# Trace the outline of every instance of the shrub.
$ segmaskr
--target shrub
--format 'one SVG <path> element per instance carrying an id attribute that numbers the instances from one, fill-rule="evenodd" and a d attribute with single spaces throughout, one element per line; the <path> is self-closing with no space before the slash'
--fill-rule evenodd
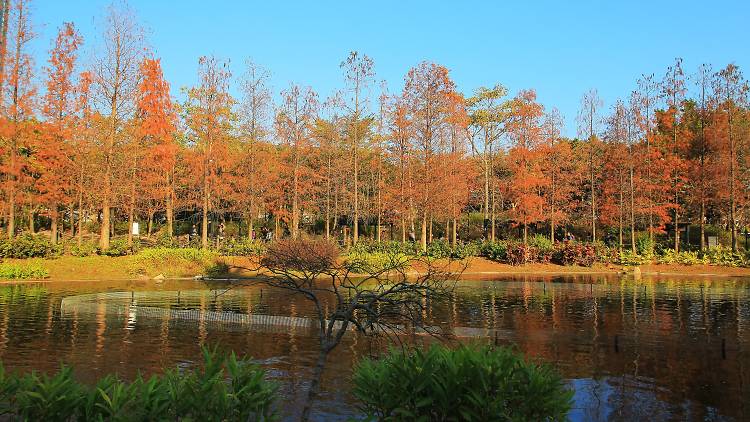
<path id="1" fill-rule="evenodd" d="M 706 261 L 703 256 L 699 256 L 698 252 L 692 251 L 683 251 L 677 252 L 672 249 L 665 249 L 658 258 L 658 262 L 664 264 L 696 265 L 705 263 Z"/>
<path id="2" fill-rule="evenodd" d="M 548 237 L 541 234 L 535 234 L 528 242 L 529 246 L 533 247 L 539 250 L 548 251 L 553 251 L 554 245 Z"/>
<path id="3" fill-rule="evenodd" d="M 156 234 L 155 239 L 154 246 L 161 247 L 174 247 L 176 242 L 174 238 L 170 235 L 166 229 L 160 231 Z"/>
<path id="4" fill-rule="evenodd" d="M 222 261 L 219 261 L 209 266 L 205 270 L 205 275 L 209 277 L 216 277 L 225 276 L 229 274 L 230 270 L 230 266 L 226 262 Z"/>
<path id="5" fill-rule="evenodd" d="M 2 263 L 0 265 L 0 279 L 41 279 L 49 277 L 49 271 L 40 265 L 36 264 L 24 264 Z"/>
<path id="6" fill-rule="evenodd" d="M 479 255 L 491 260 L 498 262 L 507 262 L 507 246 L 505 242 L 494 242 L 488 241 L 481 244 L 479 248 Z"/>
<path id="7" fill-rule="evenodd" d="M 196 266 L 203 270 L 207 269 L 214 265 L 218 255 L 216 252 L 204 249 L 188 248 L 170 248 L 163 247 L 159 248 L 151 248 L 143 249 L 133 257 L 131 272 L 143 274 L 153 269 L 161 269 L 167 267 L 179 265 L 182 266 Z"/>
<path id="8" fill-rule="evenodd" d="M 366 359 L 360 362 L 353 377 L 354 394 L 361 403 L 361 408 L 368 417 L 379 420 L 391 421 L 404 420 L 456 420 L 479 421 L 542 420 L 565 420 L 570 409 L 573 392 L 567 389 L 560 375 L 549 366 L 530 363 L 519 354 L 507 348 L 473 347 L 462 347 L 453 350 L 439 346 L 434 346 L 424 351 L 417 349 L 407 352 L 394 350 L 379 360 Z"/>
<path id="9" fill-rule="evenodd" d="M 255 241 L 247 239 L 237 240 L 231 239 L 220 246 L 220 253 L 225 256 L 261 256 L 265 251 L 265 244 L 259 241 Z"/>
<path id="10" fill-rule="evenodd" d="M 451 257 L 458 259 L 464 259 L 469 257 L 478 256 L 480 252 L 480 244 L 475 241 L 473 242 L 457 242 L 455 246 L 452 250 Z"/>
<path id="11" fill-rule="evenodd" d="M 644 258 L 649 261 L 653 259 L 655 252 L 655 243 L 653 239 L 647 235 L 642 235 L 637 238 L 636 243 L 636 249 L 638 254 Z"/>
<path id="12" fill-rule="evenodd" d="M 528 262 L 548 263 L 551 261 L 554 250 L 554 245 L 550 239 L 542 234 L 536 234 L 528 240 L 529 249 Z"/>
<path id="13" fill-rule="evenodd" d="M 83 257 L 90 256 L 96 254 L 97 250 L 97 245 L 90 242 L 82 242 L 80 246 L 76 243 L 73 244 L 68 248 L 70 255 L 79 257 Z"/>
<path id="14" fill-rule="evenodd" d="M 432 242 L 427 245 L 426 255 L 430 257 L 439 259 L 444 258 L 448 258 L 452 256 L 452 249 L 450 245 L 447 241 L 443 240 L 437 240 Z"/>
<path id="15" fill-rule="evenodd" d="M 636 253 L 634 253 L 630 250 L 624 250 L 619 252 L 617 261 L 620 265 L 627 266 L 639 266 L 648 262 L 641 256 Z"/>
<path id="16" fill-rule="evenodd" d="M 265 372 L 247 359 L 238 359 L 233 353 L 228 355 L 203 348 L 204 363 L 202 369 L 178 370 L 167 370 L 163 376 L 154 376 L 146 380 L 139 376 L 132 382 L 123 382 L 111 375 L 101 378 L 93 387 L 76 382 L 71 368 L 63 367 L 53 376 L 41 375 L 34 373 L 23 375 L 5 372 L 0 364 L 0 410 L 21 420 L 193 420 L 220 421 L 267 421 L 276 419 L 273 406 L 278 386 L 265 379 Z"/>
<path id="17" fill-rule="evenodd" d="M 403 269 L 405 265 L 409 262 L 409 257 L 403 253 L 385 252 L 363 253 L 365 252 L 349 252 L 346 257 L 345 262 L 346 268 L 355 273 L 366 274 L 376 273 L 388 269 Z"/>
<path id="18" fill-rule="evenodd" d="M 262 258 L 261 263 L 264 267 L 273 269 L 278 268 L 297 271 L 318 272 L 330 269 L 335 263 L 339 255 L 338 247 L 334 243 L 324 240 L 284 239 L 271 244 Z"/>
<path id="19" fill-rule="evenodd" d="M 99 249 L 99 254 L 113 257 L 118 256 L 123 256 L 128 255 L 134 253 L 137 249 L 136 243 L 134 241 L 134 248 L 127 245 L 127 238 L 120 238 L 118 239 L 112 239 L 110 243 L 109 248 L 104 250 Z"/>
<path id="20" fill-rule="evenodd" d="M 381 242 L 361 241 L 347 249 L 349 253 L 398 253 L 411 256 L 422 255 L 419 246 L 416 242 L 403 242 L 391 241 Z"/>
<path id="21" fill-rule="evenodd" d="M 5 258 L 17 258 L 21 259 L 38 257 L 45 258 L 59 255 L 62 251 L 61 245 L 53 245 L 46 236 L 25 234 L 25 235 L 0 240 L 0 257 Z"/>
<path id="22" fill-rule="evenodd" d="M 604 242 L 598 241 L 590 244 L 594 247 L 595 255 L 595 262 L 608 263 L 617 262 L 619 259 L 619 248 L 615 247 L 611 247 L 607 246 Z"/>
<path id="23" fill-rule="evenodd" d="M 564 242 L 556 245 L 553 255 L 553 261 L 561 265 L 576 265 L 590 267 L 596 260 L 596 251 L 594 245 L 576 242 Z"/>
<path id="24" fill-rule="evenodd" d="M 709 264 L 714 265 L 738 267 L 747 265 L 747 258 L 738 252 L 734 252 L 729 248 L 718 246 L 710 249 L 704 252 L 703 257 Z"/>
<path id="25" fill-rule="evenodd" d="M 508 263 L 515 266 L 522 265 L 527 262 L 536 255 L 536 251 L 533 247 L 527 246 L 522 243 L 516 242 L 508 242 L 506 245 L 506 258 Z"/>

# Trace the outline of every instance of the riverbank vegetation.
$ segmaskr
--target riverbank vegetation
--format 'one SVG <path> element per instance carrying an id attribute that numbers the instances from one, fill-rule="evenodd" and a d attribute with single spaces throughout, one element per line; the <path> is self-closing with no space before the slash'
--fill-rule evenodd
<path id="1" fill-rule="evenodd" d="M 708 249 L 719 244 L 735 253 L 747 249 L 748 201 L 750 130 L 747 81 L 736 64 L 683 69 L 680 58 L 656 76 L 649 69 L 623 98 L 611 100 L 607 108 L 594 89 L 582 95 L 577 136 L 562 136 L 562 118 L 553 106 L 540 104 L 533 88 L 511 93 L 499 83 L 461 93 L 447 68 L 431 61 L 415 64 L 404 77 L 403 90 L 376 84 L 376 61 L 357 51 L 343 58 L 341 89 L 326 99 L 310 87 L 293 84 L 276 93 L 269 86 L 269 72 L 249 59 L 241 67 L 217 57 L 200 57 L 197 80 L 176 99 L 133 11 L 118 3 L 107 10 L 100 38 L 84 41 L 73 23 L 63 23 L 38 72 L 28 43 L 35 34 L 31 0 L 11 0 L 3 12 L 7 26 L 0 41 L 0 178 L 0 222 L 18 259 L 28 254 L 15 239 L 21 232 L 44 232 L 56 251 L 61 242 L 72 255 L 122 255 L 138 248 L 139 239 L 151 245 L 226 249 L 224 254 L 244 253 L 245 239 L 315 236 L 335 239 L 343 246 L 367 240 L 411 242 L 423 253 L 449 243 L 453 254 L 474 243 L 516 239 L 523 249 L 513 245 L 497 252 L 510 262 L 557 260 L 588 265 L 590 245 L 550 255 L 529 243 L 536 235 L 546 236 L 552 244 L 573 238 L 614 248 L 623 261 L 638 262 L 644 256 L 637 243 L 644 237 L 676 262 L 710 261 L 737 263 L 736 258 L 714 260 Z"/>
<path id="2" fill-rule="evenodd" d="M 657 273 L 662 266 L 673 272 L 694 272 L 686 267 L 700 267 L 702 273 L 725 273 L 728 268 L 750 268 L 750 260 L 744 252 L 733 252 L 728 247 L 717 247 L 704 250 L 689 250 L 677 251 L 649 242 L 647 237 L 638 239 L 636 253 L 601 243 L 570 241 L 553 243 L 544 235 L 534 235 L 524 244 L 517 240 L 458 242 L 454 245 L 442 240 L 435 240 L 422 252 L 417 242 L 383 241 L 379 242 L 364 240 L 341 250 L 341 259 L 348 262 L 353 271 L 364 273 L 391 263 L 396 257 L 407 265 L 415 257 L 433 260 L 452 260 L 463 263 L 464 275 L 512 272 L 568 272 L 572 270 L 613 272 L 629 267 L 644 266 Z M 198 275 L 243 277 L 254 274 L 235 268 L 256 266 L 267 249 L 277 243 L 246 240 L 235 240 L 212 249 L 172 246 L 147 246 L 137 243 L 131 249 L 117 239 L 112 245 L 122 244 L 123 248 L 102 253 L 95 244 L 62 242 L 53 246 L 47 237 L 38 235 L 17 237 L 11 241 L 0 241 L 0 257 L 6 261 L 0 264 L 0 279 L 113 279 L 145 277 L 193 277 Z"/>

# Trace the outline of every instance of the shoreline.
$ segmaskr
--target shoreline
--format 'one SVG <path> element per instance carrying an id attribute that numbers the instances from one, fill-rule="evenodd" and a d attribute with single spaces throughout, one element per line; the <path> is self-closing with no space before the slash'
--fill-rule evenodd
<path id="1" fill-rule="evenodd" d="M 637 267 L 627 267 L 610 264 L 596 264 L 591 267 L 567 266 L 533 263 L 520 266 L 512 266 L 473 256 L 465 262 L 466 267 L 460 277 L 470 280 L 484 280 L 501 277 L 522 276 L 551 277 L 582 276 L 621 276 L 638 277 L 634 272 L 634 268 L 640 268 L 640 277 L 687 277 L 750 278 L 750 268 L 701 265 L 690 266 L 680 265 L 650 264 Z M 0 279 L 0 283 L 5 284 L 29 282 L 73 282 L 135 280 L 194 280 L 202 275 L 204 269 L 194 264 L 182 264 L 174 262 L 150 267 L 145 273 L 139 274 L 132 271 L 133 256 L 114 257 L 98 256 L 90 257 L 64 257 L 53 259 L 9 259 L 4 262 L 20 264 L 24 263 L 41 265 L 48 269 L 49 277 L 42 279 Z M 254 266 L 252 257 L 221 257 L 229 266 L 250 268 Z M 221 278 L 247 278 L 250 274 L 242 270 L 235 270 Z"/>

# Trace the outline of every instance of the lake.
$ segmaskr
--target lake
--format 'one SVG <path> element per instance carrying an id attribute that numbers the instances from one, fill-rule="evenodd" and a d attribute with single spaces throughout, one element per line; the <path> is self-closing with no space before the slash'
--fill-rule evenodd
<path id="1" fill-rule="evenodd" d="M 592 421 L 673 420 L 750 420 L 750 279 L 675 277 L 633 279 L 624 277 L 583 275 L 559 277 L 505 277 L 495 280 L 463 280 L 450 301 L 431 305 L 428 317 L 467 335 L 458 340 L 513 345 L 533 359 L 547 360 L 558 368 L 576 391 L 571 420 Z M 106 373 L 116 373 L 129 380 L 139 372 L 150 374 L 164 367 L 193 365 L 200 360 L 200 345 L 217 345 L 255 358 L 282 386 L 281 414 L 291 418 L 299 412 L 317 350 L 314 333 L 294 322 L 311 315 L 311 306 L 301 298 L 290 296 L 288 292 L 253 286 L 224 285 L 191 280 L 143 281 L 122 281 L 18 283 L 0 285 L 0 356 L 6 369 L 54 371 L 61 362 L 74 366 L 77 376 L 86 382 Z M 350 333 L 332 355 L 323 378 L 323 392 L 314 413 L 317 420 L 344 420 L 359 413 L 349 392 L 352 367 L 363 357 L 376 355 L 386 348 L 385 342 Z M 248 322 L 251 315 L 276 315 L 276 320 Z"/>

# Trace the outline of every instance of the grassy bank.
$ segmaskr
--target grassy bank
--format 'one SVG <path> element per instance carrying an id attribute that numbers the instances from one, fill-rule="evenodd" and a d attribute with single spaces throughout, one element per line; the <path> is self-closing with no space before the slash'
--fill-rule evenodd
<path id="1" fill-rule="evenodd" d="M 167 278 L 190 278 L 212 271 L 220 271 L 214 275 L 220 276 L 225 263 L 230 269 L 229 276 L 244 277 L 253 274 L 243 270 L 232 269 L 232 267 L 252 268 L 256 266 L 255 259 L 248 257 L 229 257 L 216 254 L 196 255 L 190 252 L 181 257 L 176 258 L 172 255 L 162 255 L 157 252 L 144 255 L 140 254 L 115 257 L 103 256 L 74 257 L 64 256 L 53 259 L 34 258 L 24 259 L 6 259 L 2 265 L 10 267 L 17 271 L 27 268 L 36 269 L 29 277 L 16 277 L 0 272 L 0 279 L 7 280 L 16 279 L 79 280 L 129 279 L 162 277 Z M 561 275 L 584 274 L 613 274 L 632 272 L 633 268 L 610 264 L 595 264 L 591 267 L 533 263 L 517 266 L 501 263 L 478 257 L 472 257 L 463 262 L 466 266 L 463 273 L 466 278 L 480 279 L 506 275 Z M 746 276 L 750 277 L 750 268 L 704 265 L 650 264 L 639 267 L 642 275 Z M 454 268 L 459 272 L 463 265 L 456 264 Z"/>

